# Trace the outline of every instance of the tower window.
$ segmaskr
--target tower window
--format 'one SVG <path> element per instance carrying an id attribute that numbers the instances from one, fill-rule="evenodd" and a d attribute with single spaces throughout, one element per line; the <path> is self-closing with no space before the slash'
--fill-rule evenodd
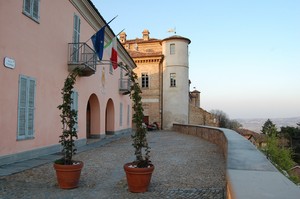
<path id="1" fill-rule="evenodd" d="M 142 73 L 141 77 L 143 78 L 141 78 L 142 82 L 142 88 L 149 88 L 149 80 L 148 73 Z"/>
<path id="2" fill-rule="evenodd" d="M 170 87 L 176 87 L 176 73 L 170 73 Z"/>
<path id="3" fill-rule="evenodd" d="M 170 54 L 175 54 L 175 44 L 170 44 Z"/>

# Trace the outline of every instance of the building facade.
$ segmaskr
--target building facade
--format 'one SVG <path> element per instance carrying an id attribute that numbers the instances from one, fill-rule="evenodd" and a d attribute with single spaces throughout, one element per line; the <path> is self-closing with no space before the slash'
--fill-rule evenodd
<path id="1" fill-rule="evenodd" d="M 107 23 L 90 0 L 49 1 L 33 0 L 22 1 L 0 1 L 0 58 L 3 64 L 0 68 L 0 90 L 1 94 L 0 119 L 1 134 L 0 147 L 0 163 L 4 164 L 45 154 L 61 151 L 58 141 L 62 130 L 59 113 L 57 106 L 62 103 L 61 91 L 65 79 L 74 68 L 79 67 L 85 72 L 77 80 L 74 90 L 73 101 L 73 106 L 78 112 L 78 145 L 83 145 L 87 143 L 88 139 L 97 138 L 110 134 L 131 131 L 131 100 L 128 95 L 123 94 L 129 90 L 129 85 L 121 68 L 113 69 L 108 57 L 109 52 L 104 51 L 103 60 L 98 62 L 89 38 Z M 117 45 L 118 53 L 118 61 L 133 68 L 137 66 L 119 41 Z M 109 42 L 115 35 L 108 25 L 105 29 L 105 43 Z"/>
<path id="2" fill-rule="evenodd" d="M 142 38 L 139 38 L 128 40 L 125 32 L 120 33 L 120 41 L 134 60 L 137 66 L 138 67 L 134 69 L 138 76 L 142 90 L 142 99 L 145 117 L 144 119 L 145 123 L 151 124 L 157 122 L 162 129 L 168 129 L 172 128 L 173 123 L 190 124 L 199 124 L 214 125 L 214 119 L 208 112 L 200 108 L 200 91 L 197 96 L 198 104 L 195 105 L 193 95 L 190 94 L 189 87 L 190 83 L 189 76 L 189 68 L 188 47 L 191 41 L 187 38 L 176 35 L 160 40 L 161 39 L 150 38 L 150 33 L 147 29 L 142 32 Z"/>

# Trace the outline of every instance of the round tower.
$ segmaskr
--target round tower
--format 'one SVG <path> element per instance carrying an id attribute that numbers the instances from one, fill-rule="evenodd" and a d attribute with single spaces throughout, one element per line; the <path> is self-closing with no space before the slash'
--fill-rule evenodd
<path id="1" fill-rule="evenodd" d="M 192 42 L 187 38 L 175 35 L 162 40 L 162 54 L 164 55 L 163 68 L 163 109 L 162 107 L 163 115 L 163 129 L 171 129 L 173 124 L 173 123 L 177 123 L 188 124 L 189 106 L 189 73 L 188 50 L 188 45 Z"/>

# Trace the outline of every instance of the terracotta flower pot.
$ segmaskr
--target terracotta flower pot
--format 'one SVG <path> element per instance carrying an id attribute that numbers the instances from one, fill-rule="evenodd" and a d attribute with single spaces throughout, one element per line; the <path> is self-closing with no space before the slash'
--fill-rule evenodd
<path id="1" fill-rule="evenodd" d="M 56 171 L 57 178 L 59 187 L 63 189 L 70 189 L 78 187 L 78 185 L 82 168 L 83 168 L 83 162 L 81 161 L 77 161 L 78 164 L 70 165 L 66 165 L 58 164 L 54 163 L 54 167 Z"/>
<path id="2" fill-rule="evenodd" d="M 128 167 L 133 164 L 132 163 L 128 163 L 124 165 L 124 169 L 126 173 L 127 182 L 129 191 L 135 193 L 146 192 L 150 183 L 151 177 L 154 169 L 154 165 L 152 165 L 148 168 L 136 168 Z"/>

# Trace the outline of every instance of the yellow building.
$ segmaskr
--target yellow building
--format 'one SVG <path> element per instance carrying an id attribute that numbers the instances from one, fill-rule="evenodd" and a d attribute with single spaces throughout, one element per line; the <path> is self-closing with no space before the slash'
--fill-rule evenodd
<path id="1" fill-rule="evenodd" d="M 173 123 L 190 124 L 199 124 L 214 125 L 212 115 L 200 108 L 200 91 L 190 93 L 189 88 L 189 72 L 188 45 L 192 42 L 187 38 L 176 35 L 163 39 L 150 38 L 150 33 L 147 29 L 142 32 L 142 38 L 127 40 L 127 36 L 125 32 L 120 33 L 120 41 L 133 59 L 137 66 L 135 70 L 139 78 L 140 85 L 142 89 L 142 99 L 145 117 L 144 119 L 145 123 L 151 124 L 157 122 L 162 129 L 168 129 L 172 128 Z"/>

